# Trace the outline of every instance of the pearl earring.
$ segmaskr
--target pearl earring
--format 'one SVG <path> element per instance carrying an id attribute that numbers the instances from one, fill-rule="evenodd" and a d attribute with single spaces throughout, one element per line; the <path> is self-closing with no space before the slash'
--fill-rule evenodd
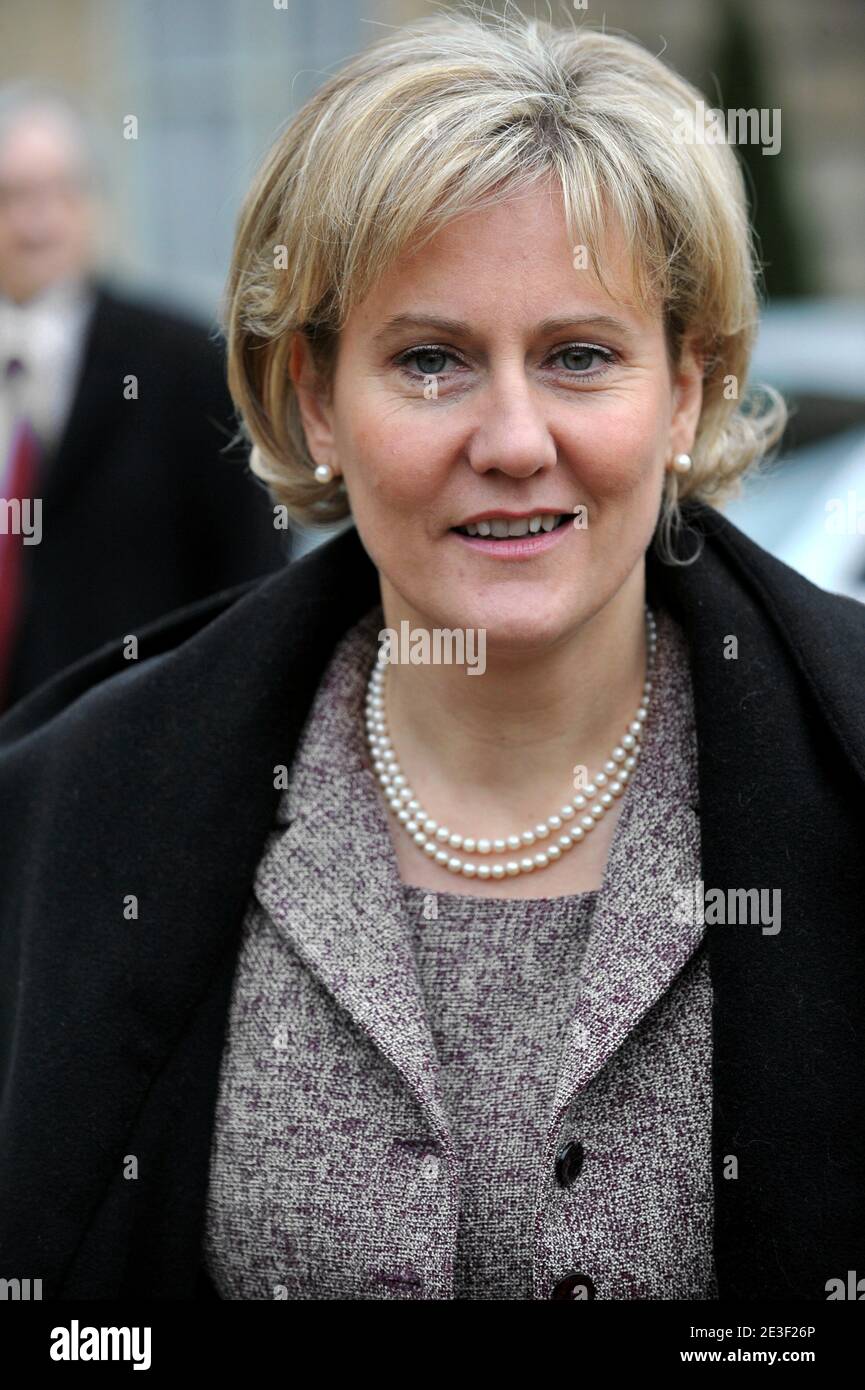
<path id="1" fill-rule="evenodd" d="M 692 459 L 690 455 L 686 453 L 681 453 L 674 456 L 673 461 L 673 467 L 676 472 L 683 473 L 690 471 L 692 464 Z"/>
<path id="2" fill-rule="evenodd" d="M 334 476 L 332 467 L 329 464 L 323 463 L 315 467 L 314 476 L 318 482 L 324 484 L 330 481 Z"/>

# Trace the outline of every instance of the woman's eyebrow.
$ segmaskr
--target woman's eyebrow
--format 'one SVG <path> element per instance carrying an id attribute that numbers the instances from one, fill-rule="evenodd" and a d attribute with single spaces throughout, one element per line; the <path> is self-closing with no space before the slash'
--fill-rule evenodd
<path id="1" fill-rule="evenodd" d="M 473 331 L 470 325 L 465 322 L 433 314 L 421 313 L 402 313 L 389 318 L 373 336 L 373 342 L 380 343 L 406 328 L 433 329 L 442 333 L 466 336 L 471 336 Z M 614 333 L 630 341 L 636 337 L 633 329 L 621 319 L 605 314 L 575 314 L 546 319 L 537 325 L 536 332 L 539 336 L 578 327 L 595 329 Z"/>

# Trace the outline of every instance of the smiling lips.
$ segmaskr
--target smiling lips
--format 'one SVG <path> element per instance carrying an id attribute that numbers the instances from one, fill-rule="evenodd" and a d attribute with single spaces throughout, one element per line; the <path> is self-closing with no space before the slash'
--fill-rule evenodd
<path id="1" fill-rule="evenodd" d="M 484 515 L 451 529 L 451 533 L 460 544 L 503 560 L 519 560 L 528 559 L 560 543 L 573 529 L 566 524 L 572 513 L 539 512 L 522 516 Z"/>
<path id="2" fill-rule="evenodd" d="M 458 533 L 471 536 L 492 537 L 496 540 L 553 531 L 567 515 L 559 512 L 545 513 L 539 512 L 534 514 L 519 517 L 491 516 L 466 523 L 462 526 L 454 528 Z"/>

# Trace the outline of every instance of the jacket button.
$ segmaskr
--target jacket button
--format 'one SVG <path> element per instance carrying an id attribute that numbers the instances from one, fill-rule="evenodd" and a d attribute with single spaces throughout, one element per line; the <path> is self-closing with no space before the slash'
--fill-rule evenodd
<path id="1" fill-rule="evenodd" d="M 572 1273 L 561 1280 L 555 1285 L 550 1295 L 550 1299 L 560 1299 L 576 1301 L 592 1300 L 596 1297 L 593 1283 L 590 1277 L 579 1273 Z"/>
<path id="2" fill-rule="evenodd" d="M 571 1185 L 579 1174 L 583 1165 L 584 1153 L 582 1144 L 576 1140 L 568 1140 L 561 1145 L 556 1156 L 555 1169 L 557 1180 L 562 1187 L 567 1187 Z"/>

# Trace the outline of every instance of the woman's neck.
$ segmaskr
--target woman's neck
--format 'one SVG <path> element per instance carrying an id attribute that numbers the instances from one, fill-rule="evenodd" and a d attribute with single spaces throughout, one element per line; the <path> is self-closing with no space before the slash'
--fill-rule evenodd
<path id="1" fill-rule="evenodd" d="M 507 835 L 547 817 L 576 793 L 574 767 L 585 766 L 589 778 L 600 770 L 632 720 L 641 698 L 646 672 L 643 575 L 630 593 L 621 590 L 603 609 L 563 641 L 528 659 L 487 640 L 483 675 L 469 675 L 466 666 L 443 664 L 390 664 L 385 677 L 387 723 L 397 757 L 415 793 L 429 815 L 464 834 Z M 385 607 L 385 626 L 398 632 L 401 621 L 408 621 L 412 631 L 431 626 L 419 616 L 391 603 Z"/>

